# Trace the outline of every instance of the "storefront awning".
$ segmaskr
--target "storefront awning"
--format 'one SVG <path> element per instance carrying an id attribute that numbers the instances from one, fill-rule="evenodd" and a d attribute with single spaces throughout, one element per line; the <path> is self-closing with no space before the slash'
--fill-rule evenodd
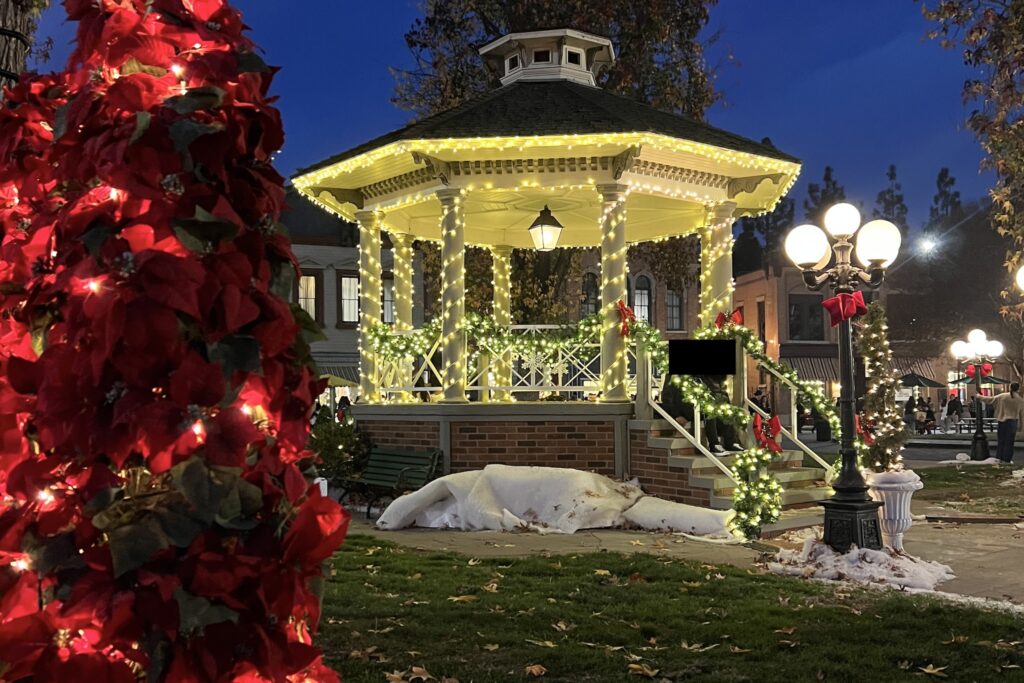
<path id="1" fill-rule="evenodd" d="M 342 379 L 357 385 L 359 381 L 359 372 L 357 366 L 349 365 L 335 365 L 317 364 L 321 375 L 331 375 Z"/>
<path id="2" fill-rule="evenodd" d="M 814 380 L 825 382 L 839 381 L 838 362 L 836 358 L 808 356 L 793 356 L 780 359 L 795 370 L 801 380 Z"/>

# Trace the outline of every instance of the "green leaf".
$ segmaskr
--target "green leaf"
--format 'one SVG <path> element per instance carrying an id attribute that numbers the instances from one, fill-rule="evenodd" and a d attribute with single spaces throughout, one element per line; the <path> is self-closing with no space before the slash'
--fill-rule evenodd
<path id="1" fill-rule="evenodd" d="M 161 67 L 144 64 L 134 57 L 125 61 L 120 68 L 120 74 L 124 76 L 135 73 L 145 73 L 158 78 L 165 76 L 168 71 Z"/>
<path id="2" fill-rule="evenodd" d="M 199 533 L 203 530 L 203 526 L 200 522 L 181 511 L 171 507 L 158 508 L 154 513 L 157 517 L 163 530 L 173 545 L 180 548 L 187 548 Z"/>
<path id="3" fill-rule="evenodd" d="M 152 118 L 151 114 L 147 111 L 140 111 L 136 113 L 136 125 L 130 140 L 130 144 L 133 144 L 141 138 L 149 128 Z"/>
<path id="4" fill-rule="evenodd" d="M 237 623 L 238 613 L 223 605 L 215 605 L 205 598 L 191 594 L 179 587 L 175 589 L 174 595 L 179 607 L 179 632 L 184 635 L 199 634 L 209 625 L 229 621 Z"/>
<path id="5" fill-rule="evenodd" d="M 113 504 L 122 498 L 124 494 L 123 488 L 119 487 L 110 487 L 102 490 L 91 498 L 83 508 L 83 513 L 88 517 L 93 517 Z"/>
<path id="6" fill-rule="evenodd" d="M 71 103 L 69 102 L 57 108 L 54 114 L 53 133 L 55 141 L 60 138 L 66 133 L 67 127 L 67 115 Z"/>
<path id="7" fill-rule="evenodd" d="M 239 371 L 261 373 L 260 345 L 254 336 L 234 334 L 223 338 L 218 342 L 207 345 L 207 353 L 210 362 L 219 364 L 226 378 L 232 377 L 234 373 Z"/>
<path id="8" fill-rule="evenodd" d="M 192 171 L 193 163 L 189 148 L 192 143 L 201 137 L 223 130 L 223 124 L 204 124 L 189 118 L 183 118 L 172 123 L 169 129 L 169 135 L 176 149 L 183 158 L 183 165 L 187 171 Z"/>
<path id="9" fill-rule="evenodd" d="M 119 577 L 141 566 L 160 551 L 168 547 L 170 543 L 159 522 L 153 515 L 146 515 L 137 522 L 118 527 L 107 532 L 108 540 L 113 563 L 114 577 Z"/>
<path id="10" fill-rule="evenodd" d="M 220 501 L 224 494 L 224 486 L 218 482 L 204 461 L 198 457 L 193 457 L 171 468 L 172 482 L 174 486 L 185 498 L 198 518 L 207 523 L 212 521 L 220 505 Z"/>
<path id="11" fill-rule="evenodd" d="M 197 206 L 193 217 L 188 219 L 177 219 L 174 224 L 175 233 L 187 248 L 198 253 L 205 253 L 211 250 L 211 246 L 223 240 L 232 238 L 238 233 L 238 226 L 231 222 L 214 216 L 201 207 Z"/>
<path id="12" fill-rule="evenodd" d="M 188 90 L 185 94 L 168 98 L 164 104 L 179 114 L 188 114 L 196 111 L 216 109 L 222 105 L 225 92 L 221 89 L 211 85 Z"/>
<path id="13" fill-rule="evenodd" d="M 250 51 L 246 52 L 241 52 L 237 54 L 238 66 L 239 73 L 256 72 L 266 72 L 271 71 L 264 61 L 256 52 Z"/>
<path id="14" fill-rule="evenodd" d="M 88 228 L 79 238 L 91 256 L 96 257 L 107 239 L 113 232 L 113 228 L 108 224 L 97 222 Z"/>
<path id="15" fill-rule="evenodd" d="M 250 516 L 256 514 L 263 506 L 263 494 L 261 488 L 243 479 L 239 478 L 238 483 L 238 488 L 242 509 L 243 516 Z"/>
<path id="16" fill-rule="evenodd" d="M 300 336 L 307 344 L 311 344 L 317 341 L 322 341 L 327 339 L 326 335 L 321 327 L 302 307 L 294 303 L 290 306 L 295 319 L 300 328 Z"/>
<path id="17" fill-rule="evenodd" d="M 46 574 L 58 569 L 62 569 L 85 566 L 84 561 L 78 553 L 73 532 L 69 532 L 60 535 L 38 539 L 36 543 L 26 550 L 30 555 L 33 568 L 41 574 Z"/>

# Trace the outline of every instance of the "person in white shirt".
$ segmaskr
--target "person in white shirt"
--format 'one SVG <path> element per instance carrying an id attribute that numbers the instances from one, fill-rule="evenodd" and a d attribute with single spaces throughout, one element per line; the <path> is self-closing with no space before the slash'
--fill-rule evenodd
<path id="1" fill-rule="evenodd" d="M 1012 383 L 1009 391 L 991 397 L 982 395 L 978 397 L 982 403 L 994 406 L 994 416 L 997 421 L 997 458 L 1004 463 L 1011 463 L 1013 458 L 1015 437 L 1018 426 L 1024 418 L 1024 400 L 1019 393 L 1020 389 L 1020 383 Z"/>

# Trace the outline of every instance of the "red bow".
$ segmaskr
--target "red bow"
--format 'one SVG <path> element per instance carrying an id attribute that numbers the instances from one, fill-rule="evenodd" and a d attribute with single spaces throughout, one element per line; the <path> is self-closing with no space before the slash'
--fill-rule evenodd
<path id="1" fill-rule="evenodd" d="M 992 373 L 993 367 L 991 363 L 986 362 L 981 365 L 981 373 L 982 377 L 988 376 Z M 977 367 L 973 364 L 969 364 L 966 368 L 966 375 L 973 379 L 977 373 Z"/>
<path id="2" fill-rule="evenodd" d="M 866 445 L 870 446 L 874 444 L 873 427 L 869 421 L 866 428 L 862 425 L 859 415 L 855 415 L 855 424 L 856 432 L 861 438 Z"/>
<path id="3" fill-rule="evenodd" d="M 841 293 L 834 297 L 823 301 L 822 305 L 829 312 L 832 326 L 834 327 L 844 320 L 848 320 L 867 312 L 867 307 L 860 291 L 856 291 L 851 294 L 845 293 Z"/>
<path id="4" fill-rule="evenodd" d="M 627 336 L 630 331 L 630 324 L 636 321 L 636 317 L 632 309 L 626 305 L 624 301 L 620 299 L 617 303 L 617 307 L 620 318 L 620 336 Z"/>
<path id="5" fill-rule="evenodd" d="M 755 437 L 760 447 L 764 448 L 774 453 L 780 453 L 783 449 L 776 439 L 781 431 L 781 422 L 778 416 L 773 416 L 765 423 L 760 414 L 754 414 L 753 429 Z"/>
<path id="6" fill-rule="evenodd" d="M 737 308 L 732 311 L 731 315 L 727 317 L 724 312 L 719 312 L 714 322 L 716 329 L 721 329 L 728 322 L 737 325 L 743 325 L 744 321 L 742 310 Z"/>

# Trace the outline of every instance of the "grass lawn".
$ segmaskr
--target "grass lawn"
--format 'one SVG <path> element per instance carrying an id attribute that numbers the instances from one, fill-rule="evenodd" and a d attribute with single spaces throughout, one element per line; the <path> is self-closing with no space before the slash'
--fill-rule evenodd
<path id="1" fill-rule="evenodd" d="M 925 597 L 800 581 L 728 566 L 713 566 L 643 554 L 629 556 L 609 553 L 511 559 L 477 559 L 398 547 L 367 536 L 352 535 L 334 559 L 326 591 L 319 644 L 346 682 L 419 680 L 415 673 L 468 682 L 532 680 L 527 667 L 547 680 L 567 681 L 688 680 L 713 681 L 908 681 L 947 678 L 954 681 L 1023 680 L 1024 620 L 1012 615 L 953 606 Z"/>
<path id="2" fill-rule="evenodd" d="M 1000 485 L 1012 479 L 1010 467 L 986 466 L 973 466 L 924 468 L 917 471 L 925 485 L 924 489 L 914 494 L 914 501 L 926 501 L 964 512 L 997 514 L 1011 516 L 1024 514 L 1024 483 L 1007 486 Z"/>

